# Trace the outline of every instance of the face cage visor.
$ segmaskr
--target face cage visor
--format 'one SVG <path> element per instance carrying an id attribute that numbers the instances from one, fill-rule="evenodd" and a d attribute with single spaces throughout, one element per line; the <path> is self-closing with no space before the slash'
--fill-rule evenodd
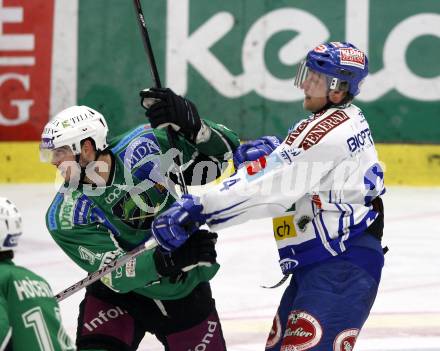
<path id="1" fill-rule="evenodd" d="M 348 82 L 335 77 L 332 77 L 326 74 L 315 71 L 311 69 L 306 65 L 307 61 L 303 60 L 298 66 L 294 81 L 294 85 L 296 88 L 303 89 L 303 85 L 306 80 L 311 78 L 312 75 L 316 75 L 325 77 L 326 81 L 327 89 L 330 90 L 340 91 L 347 92 L 349 89 Z"/>
<path id="2" fill-rule="evenodd" d="M 64 146 L 57 148 L 49 148 L 45 147 L 44 142 L 40 143 L 40 161 L 44 163 L 56 163 L 65 159 L 67 156 L 74 155 L 74 154 L 70 147 L 68 146 Z"/>

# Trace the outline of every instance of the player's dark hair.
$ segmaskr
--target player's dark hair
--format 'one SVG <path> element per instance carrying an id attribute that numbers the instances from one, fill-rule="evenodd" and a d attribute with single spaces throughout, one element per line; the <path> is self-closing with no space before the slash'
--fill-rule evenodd
<path id="1" fill-rule="evenodd" d="M 81 146 L 82 147 L 85 141 L 88 140 L 91 142 L 93 147 L 95 151 L 97 150 L 96 145 L 96 144 L 93 138 L 89 137 L 88 138 L 81 140 L 80 144 Z"/>
<path id="2" fill-rule="evenodd" d="M 96 159 L 101 155 L 110 153 L 109 152 L 109 149 L 107 148 L 103 150 L 99 150 L 99 152 L 96 147 L 96 144 L 93 138 L 89 137 L 84 139 L 80 142 L 81 147 L 82 147 L 85 141 L 88 140 L 91 142 L 94 149 L 96 153 Z"/>

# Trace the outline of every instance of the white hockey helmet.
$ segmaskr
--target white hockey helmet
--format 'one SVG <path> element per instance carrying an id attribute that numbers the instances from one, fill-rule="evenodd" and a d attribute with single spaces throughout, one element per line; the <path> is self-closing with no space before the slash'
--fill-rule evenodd
<path id="1" fill-rule="evenodd" d="M 40 159 L 47 162 L 51 160 L 51 151 L 64 146 L 68 146 L 75 156 L 81 153 L 81 141 L 88 138 L 93 139 L 97 150 L 102 151 L 108 146 L 107 141 L 108 128 L 107 123 L 103 115 L 90 107 L 84 106 L 72 106 L 60 112 L 50 121 L 45 126 L 42 134 L 40 146 Z"/>
<path id="2" fill-rule="evenodd" d="M 0 252 L 12 250 L 17 246 L 18 242 L 18 238 L 22 233 L 22 218 L 20 213 L 14 204 L 5 197 L 0 197 Z"/>

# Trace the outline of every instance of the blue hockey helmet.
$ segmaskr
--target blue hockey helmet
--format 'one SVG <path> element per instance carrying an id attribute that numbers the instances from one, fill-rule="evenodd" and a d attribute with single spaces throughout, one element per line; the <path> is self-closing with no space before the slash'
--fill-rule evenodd
<path id="1" fill-rule="evenodd" d="M 344 90 L 349 92 L 353 96 L 358 95 L 360 91 L 359 87 L 364 79 L 368 74 L 368 59 L 364 52 L 355 47 L 353 44 L 346 42 L 328 42 L 320 45 L 309 51 L 305 59 L 298 68 L 297 74 L 295 78 L 295 86 L 300 87 L 305 80 L 309 69 L 327 76 L 328 88 L 331 90 Z"/>

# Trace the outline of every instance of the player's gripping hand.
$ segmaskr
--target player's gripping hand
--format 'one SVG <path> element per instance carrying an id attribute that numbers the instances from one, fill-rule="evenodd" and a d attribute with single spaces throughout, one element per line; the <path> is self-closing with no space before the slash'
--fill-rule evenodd
<path id="1" fill-rule="evenodd" d="M 154 236 L 160 246 L 167 251 L 173 251 L 184 244 L 190 236 L 193 233 L 202 225 L 206 222 L 205 216 L 201 213 L 203 208 L 198 198 L 189 194 L 184 194 L 180 200 L 176 202 L 168 209 L 155 218 L 151 226 L 153 236 Z"/>
<path id="2" fill-rule="evenodd" d="M 170 124 L 175 131 L 180 131 L 190 142 L 195 142 L 197 136 L 202 126 L 202 123 L 196 107 L 191 101 L 176 94 L 169 88 L 151 88 L 140 91 L 141 101 L 142 106 L 146 109 L 146 115 L 150 122 L 153 128 L 167 128 Z"/>
<path id="3" fill-rule="evenodd" d="M 259 160 L 262 156 L 266 156 L 273 152 L 281 143 L 281 141 L 278 137 L 274 136 L 264 136 L 260 138 L 240 145 L 235 151 L 233 155 L 233 160 L 235 168 L 237 169 L 246 162 L 251 161 Z"/>
<path id="4" fill-rule="evenodd" d="M 163 249 L 157 247 L 153 254 L 153 258 L 155 263 L 156 269 L 159 275 L 165 277 L 169 277 L 172 282 L 177 282 L 185 278 L 185 273 L 198 266 L 210 266 L 216 262 L 217 254 L 215 250 L 215 246 L 218 235 L 215 233 L 204 230 L 196 230 L 184 244 L 173 252 L 164 251 Z"/>

